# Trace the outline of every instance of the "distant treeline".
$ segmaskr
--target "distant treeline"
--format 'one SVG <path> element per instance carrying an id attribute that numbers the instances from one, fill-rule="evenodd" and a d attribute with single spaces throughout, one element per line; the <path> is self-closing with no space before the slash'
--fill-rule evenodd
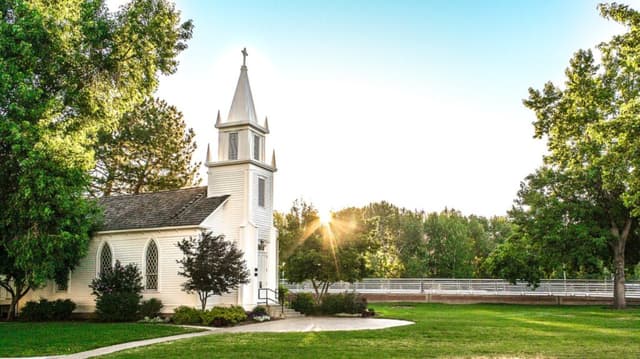
<path id="1" fill-rule="evenodd" d="M 332 214 L 333 220 L 328 224 L 339 242 L 342 238 L 355 238 L 368 241 L 369 252 L 365 254 L 369 277 L 403 278 L 416 277 L 469 278 L 482 278 L 493 277 L 485 263 L 490 254 L 512 234 L 512 224 L 504 217 L 466 216 L 453 209 L 446 209 L 438 213 L 429 213 L 401 208 L 387 202 L 376 202 L 360 208 L 353 207 L 344 209 Z M 297 200 L 288 213 L 275 213 L 275 224 L 279 231 L 280 264 L 285 263 L 287 259 L 300 243 L 313 232 L 322 230 L 322 226 L 318 225 L 319 218 L 317 210 L 310 204 Z"/>

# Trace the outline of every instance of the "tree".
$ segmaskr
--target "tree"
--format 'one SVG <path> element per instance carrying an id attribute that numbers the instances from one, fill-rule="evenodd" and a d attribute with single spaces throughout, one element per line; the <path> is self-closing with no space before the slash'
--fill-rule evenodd
<path id="1" fill-rule="evenodd" d="M 442 213 L 432 213 L 428 215 L 423 226 L 427 237 L 427 246 L 429 253 L 429 265 L 432 276 L 443 278 L 467 278 L 473 276 L 473 242 L 469 230 L 466 218 L 459 211 L 445 209 Z"/>
<path id="2" fill-rule="evenodd" d="M 96 158 L 96 166 L 93 172 L 92 192 L 96 195 L 109 196 L 113 194 L 131 194 L 181 188 L 197 183 L 196 176 L 200 163 L 192 164 L 191 160 L 196 147 L 193 128 L 187 129 L 181 113 L 174 107 L 159 99 L 147 99 L 143 103 L 124 115 L 115 129 L 105 129 L 98 134 L 98 140 L 95 148 Z"/>
<path id="3" fill-rule="evenodd" d="M 541 90 L 530 89 L 524 104 L 536 113 L 535 138 L 546 138 L 549 153 L 545 158 L 546 171 L 554 173 L 562 192 L 553 198 L 551 203 L 563 206 L 562 200 L 566 198 L 575 201 L 575 207 L 567 210 L 589 210 L 589 215 L 568 211 L 562 212 L 581 224 L 591 228 L 594 222 L 607 229 L 609 235 L 595 238 L 603 238 L 611 252 L 614 272 L 614 307 L 625 308 L 625 250 L 629 241 L 633 239 L 637 218 L 640 214 L 640 128 L 638 121 L 640 113 L 640 30 L 640 13 L 626 6 L 613 3 L 600 5 L 600 13 L 606 18 L 619 22 L 628 28 L 627 32 L 599 45 L 602 56 L 598 65 L 591 50 L 580 50 L 573 56 L 567 69 L 565 87 L 561 89 L 550 82 Z M 531 239 L 552 245 L 544 236 L 534 235 Z M 566 235 L 554 242 L 571 242 L 575 239 Z M 595 212 L 597 218 L 588 218 Z M 550 249 L 544 255 L 554 253 Z"/>
<path id="4" fill-rule="evenodd" d="M 298 239 L 298 243 L 292 251 L 283 266 L 286 279 L 291 283 L 299 283 L 310 281 L 314 289 L 316 304 L 320 303 L 327 292 L 331 284 L 339 281 L 343 281 L 352 283 L 365 277 L 368 272 L 366 264 L 366 255 L 372 251 L 366 232 L 358 225 L 362 220 L 357 209 L 349 208 L 333 214 L 331 224 L 321 224 L 316 211 L 311 209 L 305 222 L 303 236 Z M 304 204 L 304 207 L 313 208 L 313 206 Z"/>
<path id="5" fill-rule="evenodd" d="M 515 206 L 509 213 L 517 229 L 508 240 L 498 247 L 488 261 L 488 267 L 493 273 L 511 281 L 524 280 L 536 287 L 541 278 L 584 277 L 603 274 L 603 262 L 610 262 L 610 253 L 606 245 L 610 238 L 609 225 L 602 209 L 595 203 L 586 199 L 580 194 L 575 194 L 576 179 L 548 168 L 543 168 L 528 176 L 521 186 Z"/>
<path id="6" fill-rule="evenodd" d="M 293 203 L 289 212 L 285 214 L 278 212 L 274 212 L 274 224 L 278 231 L 278 236 L 279 266 L 282 266 L 300 243 L 307 233 L 315 231 L 313 227 L 318 225 L 318 214 L 316 209 L 310 204 L 301 199 L 297 199 Z"/>
<path id="7" fill-rule="evenodd" d="M 176 261 L 182 265 L 182 271 L 177 273 L 189 279 L 183 283 L 183 289 L 188 293 L 196 292 L 200 300 L 202 311 L 206 308 L 207 299 L 214 295 L 222 295 L 236 289 L 239 285 L 248 283 L 250 274 L 243 259 L 243 252 L 236 247 L 235 243 L 226 241 L 223 235 L 214 236 L 211 232 L 203 231 L 199 237 L 192 237 L 188 240 L 184 239 L 177 244 L 184 254 L 183 259 Z"/>
<path id="8" fill-rule="evenodd" d="M 97 221 L 96 208 L 82 196 L 88 191 L 89 178 L 87 174 L 93 166 L 93 146 L 98 130 L 115 126 L 116 119 L 154 91 L 160 74 L 171 74 L 177 70 L 175 56 L 186 47 L 184 41 L 191 37 L 192 25 L 189 21 L 181 24 L 175 7 L 163 0 L 134 0 L 116 13 L 109 13 L 102 1 L 78 1 L 64 0 L 52 2 L 13 0 L 0 0 L 0 174 L 0 268 L 2 275 L 0 282 L 12 295 L 12 306 L 8 316 L 13 317 L 19 299 L 31 289 L 40 286 L 48 279 L 65 280 L 69 272 L 86 252 L 90 232 Z"/>
<path id="9" fill-rule="evenodd" d="M 398 243 L 403 232 L 401 224 L 401 210 L 394 205 L 383 201 L 376 203 L 372 203 L 366 206 L 362 209 L 363 225 L 368 237 L 368 240 L 372 250 L 366 254 L 367 266 L 371 275 L 382 278 L 397 278 L 404 271 L 404 267 L 400 257 Z"/>

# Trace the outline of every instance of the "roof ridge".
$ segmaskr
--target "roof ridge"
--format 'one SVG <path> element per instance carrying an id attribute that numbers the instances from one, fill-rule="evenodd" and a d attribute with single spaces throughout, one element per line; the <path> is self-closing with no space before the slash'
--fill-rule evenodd
<path id="1" fill-rule="evenodd" d="M 131 197 L 136 196 L 151 195 L 161 193 L 175 192 L 191 190 L 200 189 L 205 189 L 208 187 L 206 186 L 194 186 L 190 187 L 186 187 L 177 189 L 167 190 L 161 190 L 150 192 L 146 192 L 127 194 L 120 194 L 100 197 L 100 199 L 112 198 Z"/>

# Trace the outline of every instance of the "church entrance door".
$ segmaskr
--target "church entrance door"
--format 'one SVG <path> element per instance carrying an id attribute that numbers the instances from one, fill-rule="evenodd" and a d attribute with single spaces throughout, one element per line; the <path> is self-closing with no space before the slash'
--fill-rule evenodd
<path id="1" fill-rule="evenodd" d="M 260 288 L 269 288 L 268 278 L 267 273 L 268 256 L 267 252 L 263 250 L 258 250 L 258 279 Z"/>

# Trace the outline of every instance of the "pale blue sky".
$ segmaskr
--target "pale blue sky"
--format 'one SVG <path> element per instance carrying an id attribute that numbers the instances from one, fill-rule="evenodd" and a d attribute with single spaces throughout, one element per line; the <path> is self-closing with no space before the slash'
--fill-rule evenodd
<path id="1" fill-rule="evenodd" d="M 202 161 L 208 141 L 215 147 L 217 138 L 213 125 L 218 108 L 226 117 L 242 60 L 239 50 L 247 46 L 249 75 L 259 117 L 269 116 L 271 131 L 267 146 L 275 148 L 278 157 L 275 208 L 286 211 L 294 199 L 301 196 L 327 211 L 384 199 L 400 206 L 434 211 L 453 207 L 467 214 L 502 215 L 509 209 L 523 178 L 540 164 L 545 145 L 532 139 L 533 114 L 521 105 L 529 87 L 540 87 L 548 80 L 561 81 L 570 57 L 577 49 L 592 47 L 623 29 L 599 17 L 594 0 L 545 1 L 334 1 L 306 2 L 266 1 L 182 1 L 176 3 L 185 18 L 193 19 L 196 28 L 188 49 L 181 56 L 178 74 L 162 79 L 159 95 L 180 108 L 190 126 L 195 129 Z M 638 0 L 630 2 L 638 9 Z"/>

